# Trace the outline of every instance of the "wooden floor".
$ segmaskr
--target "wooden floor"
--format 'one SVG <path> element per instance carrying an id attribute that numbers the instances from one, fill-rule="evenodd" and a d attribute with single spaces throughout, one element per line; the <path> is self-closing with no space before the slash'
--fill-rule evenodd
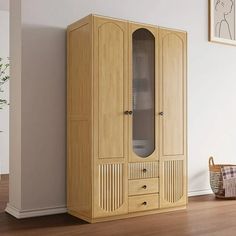
<path id="1" fill-rule="evenodd" d="M 0 177 L 0 212 L 1 214 L 4 210 L 6 206 L 6 204 L 8 201 L 8 175 L 3 175 L 1 176 Z"/>
<path id="2" fill-rule="evenodd" d="M 1 180 L 0 187 L 0 236 L 14 235 L 19 236 L 35 236 L 39 235 L 42 236 L 48 235 L 57 236 L 76 236 L 80 235 L 87 236 L 158 236 L 162 235 L 167 236 L 203 235 L 207 236 L 212 235 L 226 236 L 229 235 L 231 236 L 236 235 L 236 201 L 232 201 L 217 200 L 211 195 L 209 195 L 189 198 L 189 205 L 187 210 L 175 212 L 152 215 L 148 216 L 108 222 L 103 223 L 89 224 L 66 214 L 34 218 L 29 219 L 17 220 L 3 211 L 8 200 L 7 191 L 8 193 L 8 180 L 6 178 Z"/>

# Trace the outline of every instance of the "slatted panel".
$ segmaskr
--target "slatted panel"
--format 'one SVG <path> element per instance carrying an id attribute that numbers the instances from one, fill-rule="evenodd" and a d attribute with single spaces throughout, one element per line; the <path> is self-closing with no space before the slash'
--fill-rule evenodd
<path id="1" fill-rule="evenodd" d="M 129 179 L 136 179 L 149 178 L 153 178 L 158 177 L 158 162 L 145 162 L 141 163 L 129 163 Z M 146 169 L 146 172 L 144 172 L 144 169 Z"/>
<path id="2" fill-rule="evenodd" d="M 178 201 L 183 197 L 184 191 L 184 175 L 183 177 L 184 169 L 183 171 L 184 165 L 183 160 L 172 160 L 170 161 L 165 161 L 164 164 L 164 200 L 171 203 L 174 203 Z"/>
<path id="3" fill-rule="evenodd" d="M 99 192 L 100 190 L 99 199 L 99 206 L 104 210 L 110 212 L 112 212 L 116 210 L 121 207 L 124 202 L 124 192 L 123 194 L 124 189 L 123 184 L 124 186 L 124 178 L 123 180 L 124 172 L 124 164 L 101 164 L 103 165 L 99 165 Z"/>

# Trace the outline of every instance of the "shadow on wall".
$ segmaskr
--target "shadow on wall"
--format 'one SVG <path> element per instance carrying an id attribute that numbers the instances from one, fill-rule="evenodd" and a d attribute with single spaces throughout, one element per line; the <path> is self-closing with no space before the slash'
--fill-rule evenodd
<path id="1" fill-rule="evenodd" d="M 191 185 L 194 186 L 202 186 L 202 183 L 205 182 L 206 182 L 206 171 L 204 168 L 204 170 L 197 172 L 194 176 L 193 174 L 189 180 L 190 183 L 191 181 Z M 209 184 L 209 172 L 208 174 L 209 170 L 207 173 L 208 182 Z M 210 185 L 209 187 L 204 190 L 206 190 L 210 189 Z"/>
<path id="2" fill-rule="evenodd" d="M 22 32 L 22 130 L 22 178 L 23 190 L 26 196 L 32 196 L 33 191 L 38 193 L 31 198 L 23 199 L 23 208 L 45 207 L 60 206 L 65 205 L 66 197 L 65 185 L 66 149 L 66 29 L 62 28 L 48 27 L 37 25 L 24 25 Z"/>

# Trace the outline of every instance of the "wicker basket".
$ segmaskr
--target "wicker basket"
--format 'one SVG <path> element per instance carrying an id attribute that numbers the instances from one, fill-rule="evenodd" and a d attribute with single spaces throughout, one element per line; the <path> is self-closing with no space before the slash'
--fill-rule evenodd
<path id="1" fill-rule="evenodd" d="M 234 165 L 224 164 L 218 164 L 216 165 L 215 166 L 213 157 L 210 157 L 209 160 L 209 166 L 210 178 L 210 182 L 211 188 L 213 192 L 217 198 L 230 199 L 236 199 L 236 197 L 232 197 L 228 198 L 225 197 L 225 191 L 223 188 L 223 179 L 221 171 L 221 167 L 226 166 L 232 166 Z"/>

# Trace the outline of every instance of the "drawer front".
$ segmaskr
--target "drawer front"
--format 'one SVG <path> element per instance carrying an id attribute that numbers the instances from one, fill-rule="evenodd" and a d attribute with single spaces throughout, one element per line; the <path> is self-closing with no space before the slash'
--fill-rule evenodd
<path id="1" fill-rule="evenodd" d="M 129 212 L 133 212 L 144 211 L 151 210 L 159 208 L 159 198 L 158 194 L 152 194 L 148 195 L 145 195 L 129 197 Z"/>
<path id="2" fill-rule="evenodd" d="M 129 194 L 130 196 L 135 195 L 147 194 L 154 193 L 158 193 L 158 178 L 153 178 L 149 179 L 145 179 L 129 180 Z"/>
<path id="3" fill-rule="evenodd" d="M 129 163 L 129 179 L 136 179 L 153 178 L 157 178 L 158 176 L 158 162 L 144 162 L 140 163 Z"/>

